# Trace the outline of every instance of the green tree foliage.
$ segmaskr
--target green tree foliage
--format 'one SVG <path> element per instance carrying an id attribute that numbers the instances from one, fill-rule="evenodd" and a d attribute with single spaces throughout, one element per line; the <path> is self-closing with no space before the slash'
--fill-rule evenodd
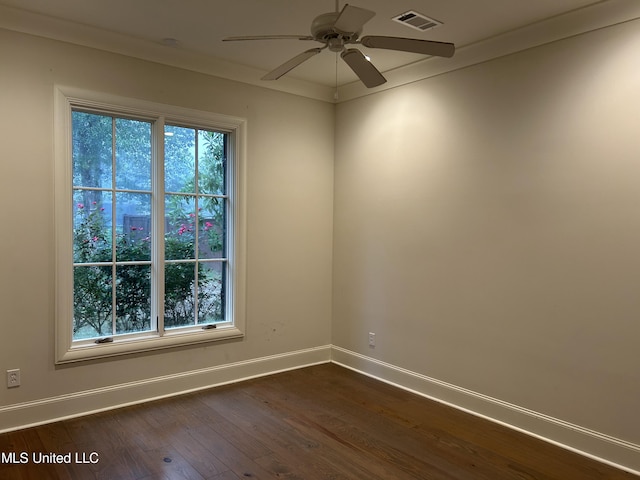
<path id="1" fill-rule="evenodd" d="M 73 112 L 73 134 L 74 228 L 73 234 L 74 278 L 74 339 L 149 330 L 152 324 L 151 313 L 151 233 L 149 229 L 149 195 L 129 192 L 149 191 L 151 187 L 151 123 L 84 112 Z M 202 131 L 184 127 L 166 126 L 168 134 L 165 144 L 165 182 L 167 194 L 164 243 L 166 260 L 178 260 L 167 264 L 164 269 L 165 285 L 164 310 L 165 328 L 224 320 L 224 282 L 220 264 L 195 261 L 196 246 L 201 259 L 224 255 L 225 201 L 217 196 L 226 194 L 226 135 L 218 132 Z M 196 164 L 199 187 L 196 192 Z"/>

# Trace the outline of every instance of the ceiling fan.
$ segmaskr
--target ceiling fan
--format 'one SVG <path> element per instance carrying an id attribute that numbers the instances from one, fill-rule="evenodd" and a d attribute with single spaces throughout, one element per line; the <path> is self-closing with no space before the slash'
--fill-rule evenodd
<path id="1" fill-rule="evenodd" d="M 223 38 L 224 41 L 271 40 L 290 39 L 321 42 L 324 46 L 310 49 L 292 58 L 265 75 L 261 80 L 276 80 L 325 49 L 339 53 L 341 57 L 365 85 L 368 89 L 378 86 L 386 82 L 385 78 L 360 50 L 356 48 L 349 48 L 348 45 L 362 45 L 366 47 L 423 54 L 433 56 L 452 57 L 455 51 L 455 45 L 450 43 L 398 37 L 368 35 L 360 38 L 364 24 L 375 16 L 375 12 L 347 4 L 338 12 L 338 1 L 336 0 L 336 11 L 319 15 L 311 22 L 311 36 L 289 35 L 235 36 Z"/>

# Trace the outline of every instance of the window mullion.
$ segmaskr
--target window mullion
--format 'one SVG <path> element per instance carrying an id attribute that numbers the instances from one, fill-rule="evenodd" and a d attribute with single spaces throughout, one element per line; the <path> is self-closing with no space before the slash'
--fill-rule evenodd
<path id="1" fill-rule="evenodd" d="M 112 164 L 111 171 L 112 176 L 111 181 L 111 201 L 112 205 L 111 212 L 111 241 L 112 247 L 111 251 L 112 257 L 112 266 L 111 264 L 112 273 L 112 335 L 117 334 L 116 322 L 117 324 L 117 303 L 116 299 L 117 295 L 117 277 L 116 256 L 117 234 L 116 230 L 117 220 L 117 208 L 116 185 L 116 120 L 114 116 L 111 118 L 112 126 L 112 133 L 111 138 L 112 142 L 111 149 L 111 160 Z"/>
<path id="2" fill-rule="evenodd" d="M 155 328 L 160 336 L 164 336 L 164 292 L 165 286 L 164 265 L 165 247 L 164 243 L 165 233 L 165 205 L 164 182 L 164 139 L 165 121 L 164 117 L 160 117 L 153 123 L 152 132 L 152 221 L 152 319 L 156 320 Z"/>
<path id="3" fill-rule="evenodd" d="M 199 158 L 200 154 L 199 149 L 199 129 L 194 130 L 195 135 L 194 144 L 195 149 L 194 168 L 194 189 L 195 199 L 194 203 L 195 213 L 194 211 L 195 217 L 194 249 L 195 265 L 193 295 L 194 293 L 194 325 L 198 325 L 199 311 L 199 293 L 199 277 L 198 279 L 199 269 L 198 255 L 199 249 L 199 222 L 200 218 L 199 203 Z"/>

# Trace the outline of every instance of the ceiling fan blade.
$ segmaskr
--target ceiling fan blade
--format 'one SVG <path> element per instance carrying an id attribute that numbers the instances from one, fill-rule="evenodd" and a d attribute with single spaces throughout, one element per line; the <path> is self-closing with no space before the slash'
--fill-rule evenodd
<path id="1" fill-rule="evenodd" d="M 347 49 L 340 54 L 342 58 L 360 79 L 364 83 L 366 87 L 371 88 L 378 86 L 386 82 L 385 78 L 369 60 L 357 49 Z"/>
<path id="2" fill-rule="evenodd" d="M 340 13 L 334 24 L 335 29 L 341 32 L 349 33 L 360 32 L 364 24 L 366 23 L 375 16 L 375 12 L 346 4 Z"/>
<path id="3" fill-rule="evenodd" d="M 224 41 L 240 41 L 263 40 L 278 40 L 282 39 L 303 40 L 313 40 L 313 37 L 309 36 L 297 35 L 261 35 L 257 36 L 236 36 L 226 37 L 221 40 Z"/>
<path id="4" fill-rule="evenodd" d="M 360 41 L 361 44 L 367 47 L 409 52 L 444 57 L 452 57 L 455 52 L 455 45 L 451 43 L 397 37 L 375 36 L 364 36 Z"/>
<path id="5" fill-rule="evenodd" d="M 261 78 L 263 80 L 276 80 L 284 75 L 305 61 L 309 59 L 319 53 L 324 49 L 322 48 L 314 48 L 306 51 L 294 57 L 270 72 Z"/>

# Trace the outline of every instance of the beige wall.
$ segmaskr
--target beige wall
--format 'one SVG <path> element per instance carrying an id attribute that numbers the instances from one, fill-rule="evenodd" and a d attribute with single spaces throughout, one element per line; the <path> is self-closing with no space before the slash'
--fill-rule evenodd
<path id="1" fill-rule="evenodd" d="M 1 332 L 0 337 L 0 369 L 21 368 L 23 386 L 9 390 L 0 386 L 0 407 L 98 388 L 321 346 L 330 344 L 333 160 L 334 109 L 333 105 L 90 49 L 0 30 L 0 193 L 0 247 L 2 266 L 0 277 Z M 54 314 L 53 101 L 54 83 L 247 118 L 248 132 L 247 177 L 247 304 L 246 335 L 245 339 L 54 368 Z"/>
<path id="2" fill-rule="evenodd" d="M 640 337 L 640 100 L 640 33 L 636 21 L 537 48 L 338 105 L 337 114 L 334 213 L 334 301 L 332 339 L 335 345 L 384 362 L 625 440 L 640 443 L 638 344 Z M 376 332 L 376 348 L 367 347 L 368 332 Z"/>
<path id="3" fill-rule="evenodd" d="M 0 369 L 21 368 L 22 387 L 10 390 L 0 387 L 0 416 L 9 417 L 26 405 L 36 411 L 42 399 L 78 399 L 74 412 L 91 407 L 78 392 L 131 383 L 157 392 L 143 382 L 333 344 L 337 347 L 639 445 L 637 342 L 639 337 L 640 153 L 640 69 L 637 61 L 640 44 L 638 22 L 629 22 L 338 105 L 329 104 L 100 51 L 0 30 L 0 247 L 2 263 L 0 274 Z M 53 95 L 55 83 L 248 118 L 248 179 L 247 336 L 242 340 L 148 353 L 54 368 Z M 367 332 L 376 332 L 377 347 L 367 347 Z M 124 393 L 104 402 L 126 402 L 128 393 Z M 47 419 L 57 410 L 52 408 L 40 413 Z"/>

